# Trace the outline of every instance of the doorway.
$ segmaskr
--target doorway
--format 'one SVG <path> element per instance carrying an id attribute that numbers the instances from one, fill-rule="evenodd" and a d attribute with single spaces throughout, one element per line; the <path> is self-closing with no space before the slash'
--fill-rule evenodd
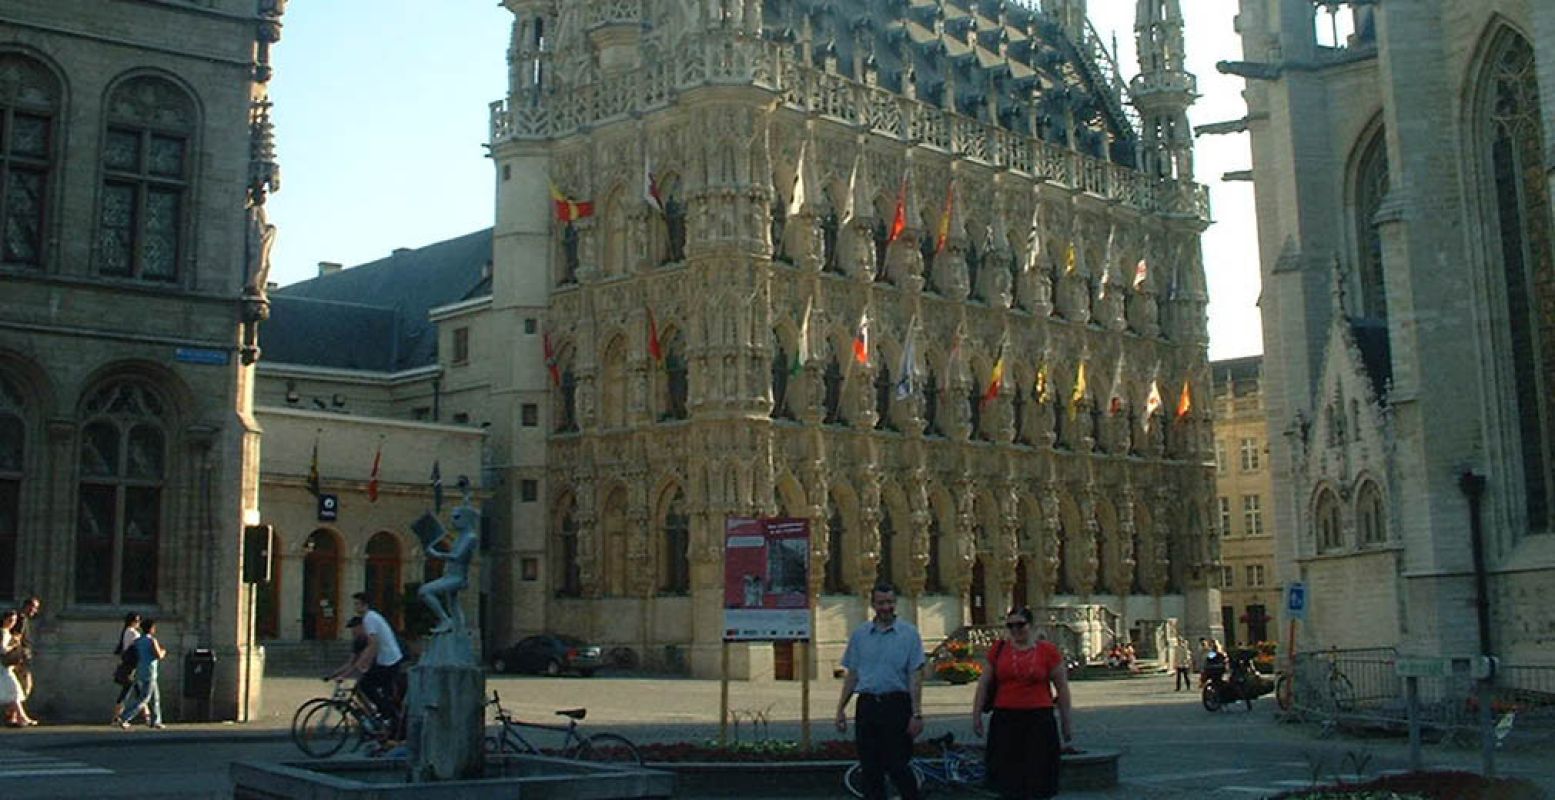
<path id="1" fill-rule="evenodd" d="M 255 638 L 262 640 L 272 640 L 278 638 L 280 634 L 281 581 L 282 575 L 280 554 L 283 548 L 279 536 L 274 536 L 269 552 L 270 566 L 269 570 L 270 582 L 259 585 L 256 592 L 255 627 Z"/>
<path id="2" fill-rule="evenodd" d="M 311 534 L 304 544 L 302 633 L 305 640 L 335 640 L 338 630 L 339 589 L 341 561 L 339 541 L 334 533 L 325 529 L 318 529 Z"/>
<path id="3" fill-rule="evenodd" d="M 970 592 L 970 625 L 987 625 L 987 606 L 985 572 L 983 563 L 979 557 L 974 563 L 972 569 L 972 580 Z"/>
<path id="4" fill-rule="evenodd" d="M 402 607 L 400 589 L 400 558 L 399 545 L 394 534 L 381 530 L 369 540 L 367 547 L 366 575 L 366 591 L 373 607 L 379 610 L 396 629 L 403 630 Z"/>

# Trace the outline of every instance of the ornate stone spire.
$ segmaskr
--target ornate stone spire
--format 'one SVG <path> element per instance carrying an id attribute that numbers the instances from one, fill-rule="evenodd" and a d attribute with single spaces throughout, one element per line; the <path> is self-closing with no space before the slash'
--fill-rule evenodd
<path id="1" fill-rule="evenodd" d="M 1187 110 L 1197 98 L 1195 77 L 1185 69 L 1183 22 L 1179 0 L 1138 0 L 1135 26 L 1140 74 L 1131 81 L 1132 99 L 1142 118 L 1141 142 L 1142 166 L 1147 173 L 1188 182 L 1193 178 L 1191 130 L 1187 118 Z"/>

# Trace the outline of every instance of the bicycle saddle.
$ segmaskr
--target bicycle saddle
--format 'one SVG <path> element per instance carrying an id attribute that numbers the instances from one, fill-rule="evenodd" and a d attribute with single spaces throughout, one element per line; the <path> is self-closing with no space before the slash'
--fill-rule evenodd
<path id="1" fill-rule="evenodd" d="M 575 720 L 581 720 L 585 718 L 587 712 L 585 708 L 574 708 L 570 709 L 558 710 L 554 712 L 556 715 L 565 716 Z"/>

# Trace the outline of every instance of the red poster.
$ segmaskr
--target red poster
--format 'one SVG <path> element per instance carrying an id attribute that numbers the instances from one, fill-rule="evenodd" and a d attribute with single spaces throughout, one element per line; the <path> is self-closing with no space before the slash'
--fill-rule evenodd
<path id="1" fill-rule="evenodd" d="M 808 581 L 809 525 L 808 520 L 789 518 L 731 518 L 726 521 L 725 554 L 725 641 L 809 640 L 810 636 Z"/>

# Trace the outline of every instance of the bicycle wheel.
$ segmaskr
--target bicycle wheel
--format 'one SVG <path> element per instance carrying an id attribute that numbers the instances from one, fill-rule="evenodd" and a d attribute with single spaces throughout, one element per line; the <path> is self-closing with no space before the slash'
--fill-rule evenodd
<path id="1" fill-rule="evenodd" d="M 303 721 L 310 712 L 319 705 L 330 703 L 332 699 L 323 697 L 318 697 L 310 699 L 299 705 L 292 719 L 290 729 L 292 742 L 302 749 Z"/>
<path id="2" fill-rule="evenodd" d="M 622 736 L 610 733 L 597 733 L 583 739 L 565 756 L 574 760 L 642 766 L 643 760 L 634 744 Z"/>
<path id="3" fill-rule="evenodd" d="M 849 793 L 855 798 L 864 798 L 864 786 L 862 776 L 862 768 L 860 763 L 856 762 L 849 767 L 844 776 L 844 784 Z M 924 773 L 917 763 L 910 762 L 909 767 L 921 797 L 923 791 Z M 901 794 L 888 777 L 886 781 L 886 797 L 892 800 L 899 800 Z"/>
<path id="4" fill-rule="evenodd" d="M 952 751 L 953 757 L 946 760 L 946 770 L 953 781 L 960 784 L 974 786 L 981 786 L 985 783 L 987 775 L 987 769 L 982 751 L 969 748 L 957 748 Z"/>
<path id="5" fill-rule="evenodd" d="M 300 749 L 309 756 L 322 758 L 337 754 L 355 734 L 357 728 L 353 711 L 343 703 L 329 702 L 314 707 L 304 718 L 301 728 L 302 734 L 297 743 Z"/>
<path id="6" fill-rule="evenodd" d="M 1293 682 L 1289 674 L 1280 674 L 1276 681 L 1275 692 L 1277 705 L 1281 711 L 1289 711 L 1293 703 Z"/>
<path id="7" fill-rule="evenodd" d="M 1331 701 L 1335 710 L 1345 712 L 1353 710 L 1355 706 L 1355 692 L 1352 684 L 1348 677 L 1341 673 L 1336 672 L 1329 677 L 1328 688 Z"/>

